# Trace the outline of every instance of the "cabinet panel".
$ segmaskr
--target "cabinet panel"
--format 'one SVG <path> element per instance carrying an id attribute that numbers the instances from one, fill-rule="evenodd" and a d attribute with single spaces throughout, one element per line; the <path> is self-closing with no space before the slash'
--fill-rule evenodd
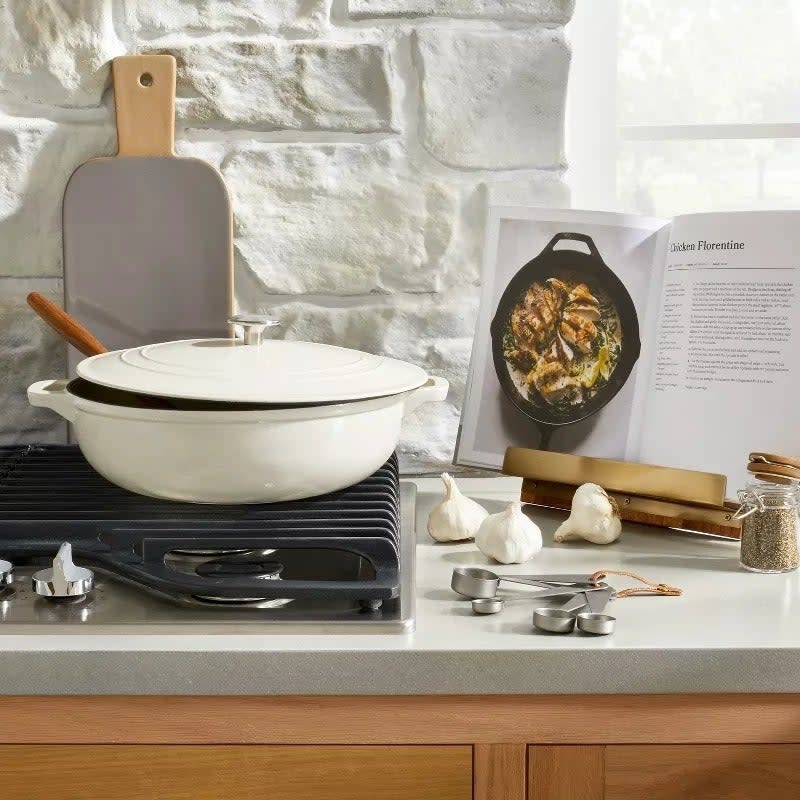
<path id="1" fill-rule="evenodd" d="M 606 800 L 685 800 L 690 797 L 711 800 L 784 800 L 790 797 L 800 797 L 800 745 L 765 744 L 761 745 L 675 745 L 609 746 L 606 750 Z"/>
<path id="2" fill-rule="evenodd" d="M 1 745 L 0 762 L 4 795 L 19 800 L 39 800 L 43 797 L 56 797 L 60 800 L 84 800 L 88 797 L 124 797 L 128 800 L 262 800 L 345 800 L 409 800 L 472 800 L 472 748 L 468 746 L 325 746 L 185 745 Z"/>
<path id="3" fill-rule="evenodd" d="M 604 746 L 567 745 L 549 746 L 530 746 L 528 753 L 528 800 L 604 800 Z"/>
<path id="4" fill-rule="evenodd" d="M 525 800 L 526 792 L 526 746 L 521 744 L 475 744 L 474 749 L 474 791 L 473 800 Z"/>

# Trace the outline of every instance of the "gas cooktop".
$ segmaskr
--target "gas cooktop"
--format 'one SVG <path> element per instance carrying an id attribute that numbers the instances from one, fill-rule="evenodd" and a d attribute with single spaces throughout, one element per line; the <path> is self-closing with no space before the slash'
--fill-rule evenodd
<path id="1" fill-rule="evenodd" d="M 339 492 L 309 500 L 263 505 L 226 506 L 189 504 L 143 497 L 118 488 L 94 472 L 74 446 L 42 446 L 0 447 L 0 632 L 20 632 L 20 626 L 81 625 L 96 632 L 107 626 L 203 625 L 230 631 L 231 624 L 261 632 L 273 629 L 283 632 L 398 632 L 413 629 L 413 591 L 415 486 L 400 482 L 395 456 L 367 480 Z"/>

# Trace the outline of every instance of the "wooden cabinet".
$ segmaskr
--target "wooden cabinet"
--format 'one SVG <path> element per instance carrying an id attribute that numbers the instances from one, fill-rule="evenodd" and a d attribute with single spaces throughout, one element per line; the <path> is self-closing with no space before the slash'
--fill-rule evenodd
<path id="1" fill-rule="evenodd" d="M 731 745 L 688 745 L 536 746 L 529 748 L 528 800 L 694 800 L 783 800 L 800 797 L 800 744 Z"/>
<path id="2" fill-rule="evenodd" d="M 64 800 L 119 796 L 131 800 L 310 800 L 493 800 L 740 800 L 784 800 L 800 796 L 800 744 L 674 745 L 542 745 L 500 744 L 452 745 L 290 745 L 8 744 L 0 746 L 0 765 L 5 795 L 20 800 L 54 797 Z"/>
<path id="3" fill-rule="evenodd" d="M 4 796 L 20 800 L 84 800 L 91 797 L 123 797 L 127 800 L 256 800 L 374 800 L 692 800 L 783 800 L 800 797 L 800 695 L 571 696 L 137 697 L 0 697 L 0 772 Z"/>
<path id="4" fill-rule="evenodd" d="M 472 747 L 466 746 L 312 746 L 228 745 L 0 745 L 0 768 L 4 795 L 19 800 L 39 800 L 52 797 L 61 800 L 85 800 L 90 797 L 120 797 L 126 800 L 294 800 L 411 800 L 472 800 Z"/>
<path id="5" fill-rule="evenodd" d="M 686 800 L 691 797 L 706 800 L 783 800 L 800 797 L 800 745 L 769 744 L 765 745 L 636 746 L 612 746 L 605 749 L 605 800 Z"/>
<path id="6" fill-rule="evenodd" d="M 474 800 L 526 800 L 526 766 L 527 756 L 525 744 L 475 744 L 474 749 Z"/>
<path id="7" fill-rule="evenodd" d="M 528 800 L 604 800 L 604 748 L 589 745 L 530 746 L 528 757 Z"/>

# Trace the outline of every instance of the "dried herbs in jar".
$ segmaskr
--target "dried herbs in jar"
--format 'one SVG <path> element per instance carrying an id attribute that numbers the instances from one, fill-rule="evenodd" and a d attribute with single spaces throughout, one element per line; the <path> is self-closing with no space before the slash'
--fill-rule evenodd
<path id="1" fill-rule="evenodd" d="M 747 570 L 764 573 L 781 573 L 797 569 L 800 562 L 798 551 L 798 530 L 800 526 L 798 515 L 798 503 L 800 496 L 797 483 L 781 484 L 759 481 L 754 481 L 738 493 L 741 505 L 734 518 L 742 519 L 740 563 Z"/>

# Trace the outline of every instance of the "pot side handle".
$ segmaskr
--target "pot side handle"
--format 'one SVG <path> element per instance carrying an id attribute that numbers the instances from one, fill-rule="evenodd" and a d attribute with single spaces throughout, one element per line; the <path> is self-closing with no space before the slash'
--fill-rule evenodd
<path id="1" fill-rule="evenodd" d="M 50 408 L 68 421 L 73 422 L 77 415 L 74 403 L 74 398 L 66 389 L 69 380 L 45 380 L 34 383 L 27 390 L 28 400 L 32 406 Z"/>
<path id="2" fill-rule="evenodd" d="M 436 402 L 445 400 L 449 389 L 449 384 L 446 379 L 439 377 L 430 377 L 427 382 L 418 388 L 408 393 L 405 399 L 404 410 L 404 414 L 408 414 L 417 408 L 421 404 L 429 402 Z"/>

